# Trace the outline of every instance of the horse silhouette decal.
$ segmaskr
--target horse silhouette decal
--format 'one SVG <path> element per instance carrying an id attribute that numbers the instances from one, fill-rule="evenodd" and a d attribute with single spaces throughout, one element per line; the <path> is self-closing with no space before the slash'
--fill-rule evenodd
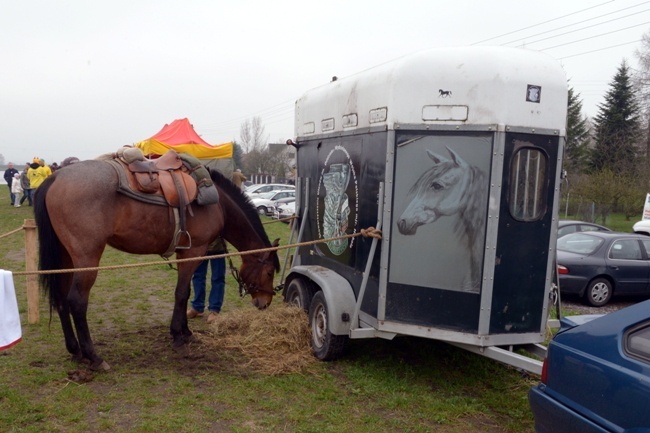
<path id="1" fill-rule="evenodd" d="M 426 149 L 429 158 L 433 161 L 433 165 L 422 174 L 409 190 L 410 201 L 398 220 L 397 226 L 400 233 L 407 236 L 415 235 L 419 226 L 432 223 L 445 216 L 453 216 L 457 218 L 453 231 L 463 240 L 469 255 L 470 266 L 462 284 L 462 291 L 478 292 L 480 290 L 487 198 L 485 192 L 486 176 L 480 169 L 469 164 L 450 148 L 445 146 L 451 157 L 447 158 Z"/>
<path id="2" fill-rule="evenodd" d="M 452 92 L 449 90 L 447 90 L 439 89 L 439 97 L 447 98 L 452 96 Z"/>

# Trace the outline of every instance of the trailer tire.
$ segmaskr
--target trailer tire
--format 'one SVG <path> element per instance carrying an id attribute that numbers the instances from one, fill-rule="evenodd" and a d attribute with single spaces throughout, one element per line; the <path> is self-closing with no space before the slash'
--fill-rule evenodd
<path id="1" fill-rule="evenodd" d="M 328 325 L 329 317 L 329 311 L 325 297 L 322 290 L 316 293 L 312 299 L 309 309 L 309 322 L 311 330 L 311 346 L 316 357 L 321 360 L 326 361 L 333 360 L 339 358 L 344 351 L 348 338 L 347 336 L 339 335 L 335 335 L 331 333 Z"/>
<path id="2" fill-rule="evenodd" d="M 304 311 L 308 313 L 312 298 L 312 293 L 309 288 L 309 283 L 302 278 L 293 278 L 287 287 L 284 298 L 286 303 L 300 307 L 304 309 Z"/>

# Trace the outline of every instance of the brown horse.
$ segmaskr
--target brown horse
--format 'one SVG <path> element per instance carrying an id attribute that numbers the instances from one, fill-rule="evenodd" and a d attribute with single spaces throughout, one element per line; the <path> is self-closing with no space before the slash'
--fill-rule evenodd
<path id="1" fill-rule="evenodd" d="M 164 254 L 171 242 L 176 226 L 168 207 L 140 202 L 117 192 L 118 180 L 115 169 L 106 161 L 89 160 L 76 163 L 56 172 L 45 180 L 37 190 L 34 199 L 34 210 L 38 229 L 40 253 L 39 269 L 47 270 L 97 267 L 107 244 L 119 250 L 134 254 Z M 178 259 L 204 256 L 210 243 L 219 235 L 240 251 L 271 247 L 256 210 L 243 192 L 218 172 L 211 171 L 211 177 L 219 192 L 219 203 L 203 206 L 192 204 L 193 216 L 187 217 L 187 230 L 191 237 L 191 248 L 176 250 Z M 91 369 L 106 369 L 111 368 L 95 352 L 86 317 L 90 290 L 96 279 L 98 270 L 66 273 L 42 274 L 40 278 L 43 289 L 49 293 L 50 307 L 57 310 L 61 321 L 66 347 L 75 360 L 90 362 Z M 273 282 L 274 272 L 279 270 L 278 253 L 272 252 L 243 255 L 240 274 L 255 306 L 261 309 L 270 305 L 274 293 Z M 191 278 L 200 261 L 179 262 L 174 308 L 170 328 L 174 348 L 179 351 L 192 339 L 186 314 Z"/>

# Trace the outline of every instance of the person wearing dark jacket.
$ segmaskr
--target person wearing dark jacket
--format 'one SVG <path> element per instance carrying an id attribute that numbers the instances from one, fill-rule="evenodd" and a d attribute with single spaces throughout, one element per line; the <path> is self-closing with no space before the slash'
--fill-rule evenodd
<path id="1" fill-rule="evenodd" d="M 15 174 L 20 173 L 14 168 L 14 164 L 11 162 L 9 162 L 8 167 L 5 171 L 4 174 L 4 178 L 8 186 L 10 194 L 10 204 L 13 206 L 15 202 L 16 197 L 14 196 L 16 195 L 11 192 L 12 188 L 12 184 L 14 177 Z"/>

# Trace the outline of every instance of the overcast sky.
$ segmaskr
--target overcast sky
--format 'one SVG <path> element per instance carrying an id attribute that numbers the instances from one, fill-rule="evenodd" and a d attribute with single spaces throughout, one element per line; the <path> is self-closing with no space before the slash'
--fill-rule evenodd
<path id="1" fill-rule="evenodd" d="M 308 1 L 129 0 L 93 1 L 22 0 L 1 2 L 0 25 L 0 152 L 6 160 L 22 163 L 37 155 L 50 163 L 73 155 L 85 160 L 150 137 L 172 120 L 188 117 L 199 134 L 212 145 L 238 139 L 241 122 L 259 115 L 272 142 L 294 137 L 293 104 L 303 92 L 328 82 L 332 76 L 344 77 L 413 52 L 436 47 L 476 45 L 520 46 L 549 53 L 564 66 L 568 79 L 583 100 L 585 115 L 593 116 L 623 58 L 634 68 L 642 34 L 650 30 L 650 1 L 614 0 L 568 0 L 420 1 L 348 0 Z"/>

